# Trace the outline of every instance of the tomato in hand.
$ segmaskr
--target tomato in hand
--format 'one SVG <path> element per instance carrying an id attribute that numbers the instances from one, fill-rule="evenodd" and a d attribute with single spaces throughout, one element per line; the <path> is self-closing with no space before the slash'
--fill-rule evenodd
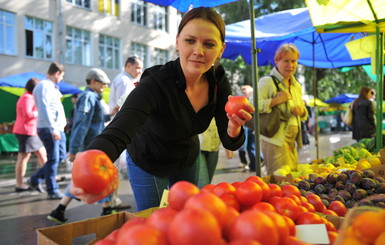
<path id="1" fill-rule="evenodd" d="M 238 117 L 243 118 L 239 111 L 242 109 L 247 111 L 246 104 L 248 104 L 248 99 L 242 96 L 232 96 L 227 102 L 225 106 L 225 110 L 228 114 L 233 115 L 231 114 L 236 114 Z"/>
<path id="2" fill-rule="evenodd" d="M 78 154 L 75 159 L 72 170 L 72 177 L 74 185 L 79 188 L 83 189 L 85 194 L 90 194 L 97 195 L 98 200 L 94 200 L 94 202 L 106 197 L 112 193 L 117 189 L 119 182 L 119 178 L 117 170 L 110 159 L 103 151 L 97 150 L 88 150 Z"/>

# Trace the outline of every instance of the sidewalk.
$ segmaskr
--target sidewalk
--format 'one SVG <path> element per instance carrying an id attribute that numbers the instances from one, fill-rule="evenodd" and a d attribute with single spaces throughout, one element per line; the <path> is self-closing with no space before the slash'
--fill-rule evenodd
<path id="1" fill-rule="evenodd" d="M 45 217 L 58 205 L 59 200 L 46 200 L 47 194 L 41 194 L 37 192 L 19 193 L 14 193 L 15 182 L 14 178 L 10 179 L 0 175 L 0 230 L 1 244 L 10 245 L 32 245 L 36 244 L 36 229 L 55 225 Z M 239 161 L 238 154 L 236 151 L 234 158 L 229 160 L 225 158 L 224 150 L 221 150 L 217 169 L 213 179 L 213 184 L 224 182 L 229 182 L 242 181 L 256 173 L 252 172 L 244 172 L 238 167 Z M 320 151 L 320 158 L 332 155 L 334 150 L 354 142 L 351 138 L 351 132 L 345 132 L 340 134 L 320 135 L 319 139 Z M 66 214 L 69 222 L 73 222 L 81 220 L 100 216 L 102 209 L 100 205 L 88 205 L 84 203 L 73 200 L 67 209 Z M 119 196 L 125 204 L 129 204 L 133 207 L 129 209 L 120 211 L 135 212 L 136 207 L 129 182 L 122 176 L 121 182 L 118 191 Z M 316 148 L 314 144 L 314 137 L 311 137 L 311 145 L 299 152 L 300 163 L 306 163 L 312 160 L 316 159 Z M 61 191 L 64 192 L 70 178 L 70 172 L 63 170 L 59 172 L 61 176 L 66 176 L 66 181 L 59 182 Z M 81 238 L 72 242 L 74 244 L 82 244 L 93 238 Z M 13 157 L 15 161 L 16 155 Z"/>

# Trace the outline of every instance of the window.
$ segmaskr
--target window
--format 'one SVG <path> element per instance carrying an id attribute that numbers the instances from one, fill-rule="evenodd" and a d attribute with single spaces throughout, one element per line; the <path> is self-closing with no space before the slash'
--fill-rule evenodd
<path id="1" fill-rule="evenodd" d="M 98 8 L 99 12 L 104 13 L 118 17 L 120 16 L 120 0 L 98 0 Z"/>
<path id="2" fill-rule="evenodd" d="M 147 26 L 147 3 L 142 0 L 133 0 L 131 4 L 131 22 L 135 23 L 140 25 Z"/>
<path id="3" fill-rule="evenodd" d="M 117 69 L 117 70 L 121 67 L 120 54 L 120 40 L 117 38 L 109 36 L 104 35 L 100 35 L 99 38 L 99 66 L 104 68 L 113 69 Z"/>
<path id="4" fill-rule="evenodd" d="M 0 10 L 0 54 L 2 54 L 15 55 L 16 53 L 16 21 L 15 14 L 7 11 Z"/>
<path id="5" fill-rule="evenodd" d="M 66 62 L 70 64 L 75 64 L 89 66 L 91 65 L 91 32 L 71 27 L 67 27 L 66 30 L 66 53 L 65 51 Z"/>
<path id="6" fill-rule="evenodd" d="M 24 26 L 25 26 L 26 50 L 26 56 L 40 59 L 51 60 L 53 59 L 53 43 L 54 45 L 53 37 L 54 39 L 53 30 L 53 24 L 52 22 L 32 17 L 26 16 Z"/>
<path id="7" fill-rule="evenodd" d="M 166 50 L 155 48 L 154 53 L 154 65 L 161 65 L 165 64 L 168 60 L 168 50 Z"/>
<path id="8" fill-rule="evenodd" d="M 168 16 L 167 12 L 167 8 L 162 6 L 156 5 L 154 5 L 154 16 L 153 21 L 154 29 L 159 30 L 168 31 L 168 21 L 167 16 Z"/>
<path id="9" fill-rule="evenodd" d="M 90 0 L 67 0 L 67 2 L 72 3 L 74 5 L 79 6 L 81 7 L 90 9 Z"/>
<path id="10" fill-rule="evenodd" d="M 130 50 L 132 55 L 134 55 L 138 57 L 142 60 L 144 64 L 143 63 L 144 68 L 148 67 L 148 58 L 147 51 L 148 49 L 146 45 L 141 44 L 133 42 L 131 44 L 131 50 Z"/>

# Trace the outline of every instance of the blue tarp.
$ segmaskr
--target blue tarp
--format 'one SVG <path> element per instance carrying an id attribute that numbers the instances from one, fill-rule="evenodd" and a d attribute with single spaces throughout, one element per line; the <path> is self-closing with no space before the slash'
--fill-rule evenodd
<path id="1" fill-rule="evenodd" d="M 335 97 L 329 99 L 324 102 L 328 103 L 336 103 L 340 104 L 349 103 L 358 98 L 358 94 L 344 93 L 346 94 L 341 94 Z"/>
<path id="2" fill-rule="evenodd" d="M 274 54 L 278 47 L 283 43 L 291 42 L 296 45 L 300 52 L 300 56 L 299 63 L 306 66 L 321 68 L 334 68 L 367 64 L 371 63 L 370 58 L 357 60 L 352 60 L 348 51 L 345 47 L 345 43 L 362 36 L 360 34 L 344 33 L 317 33 L 312 24 L 307 8 L 299 8 L 273 13 L 255 18 L 255 27 L 256 47 L 262 51 L 257 55 L 259 66 L 270 65 L 274 65 Z M 226 25 L 226 48 L 222 57 L 234 60 L 241 54 L 246 63 L 251 64 L 251 37 L 250 20 L 243 21 Z"/>
<path id="3" fill-rule="evenodd" d="M 199 7 L 214 7 L 228 3 L 233 2 L 238 0 L 145 0 L 145 2 L 148 2 L 163 6 L 171 6 L 175 8 L 184 13 L 188 11 L 191 4 L 194 8 Z"/>
<path id="4" fill-rule="evenodd" d="M 34 72 L 25 72 L 27 73 L 23 73 L 6 77 L 0 78 L 0 86 L 11 87 L 17 87 L 24 88 L 27 82 L 30 78 L 34 77 L 40 80 L 44 79 L 46 76 L 40 73 Z M 63 81 L 58 84 L 60 92 L 63 94 L 75 94 L 83 92 L 78 88 L 74 86 Z"/>

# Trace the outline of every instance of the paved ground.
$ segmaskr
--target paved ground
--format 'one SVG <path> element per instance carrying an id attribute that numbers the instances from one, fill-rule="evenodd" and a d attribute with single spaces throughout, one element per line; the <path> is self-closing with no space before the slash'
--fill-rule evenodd
<path id="1" fill-rule="evenodd" d="M 58 200 L 46 200 L 46 194 L 40 194 L 36 192 L 24 193 L 14 193 L 14 177 L 5 176 L 0 175 L 0 244 L 9 245 L 32 245 L 36 244 L 36 229 L 40 228 L 53 226 L 54 224 L 46 219 L 47 214 L 58 205 Z M 224 153 L 221 149 L 219 163 L 213 181 L 214 184 L 225 181 L 230 183 L 236 181 L 242 181 L 255 173 L 244 172 L 238 167 L 239 159 L 237 153 L 234 159 L 228 160 L 224 157 Z M 333 150 L 352 143 L 350 131 L 339 134 L 319 135 L 319 158 L 332 155 Z M 102 210 L 100 206 L 96 205 L 89 205 L 76 201 L 72 201 L 66 212 L 69 222 L 77 221 L 89 218 L 98 217 Z M 128 182 L 122 174 L 121 181 L 118 192 L 123 203 L 129 204 L 133 207 L 124 211 L 135 212 L 135 205 L 130 186 Z M 314 137 L 311 137 L 311 145 L 300 151 L 300 163 L 306 163 L 317 158 Z M 60 190 L 64 191 L 71 176 L 65 165 L 60 168 L 60 175 L 66 177 L 66 181 L 60 182 Z M 2 162 L 7 161 L 14 162 L 16 156 L 0 156 Z M 81 238 L 72 242 L 75 244 L 84 244 L 87 238 Z"/>

